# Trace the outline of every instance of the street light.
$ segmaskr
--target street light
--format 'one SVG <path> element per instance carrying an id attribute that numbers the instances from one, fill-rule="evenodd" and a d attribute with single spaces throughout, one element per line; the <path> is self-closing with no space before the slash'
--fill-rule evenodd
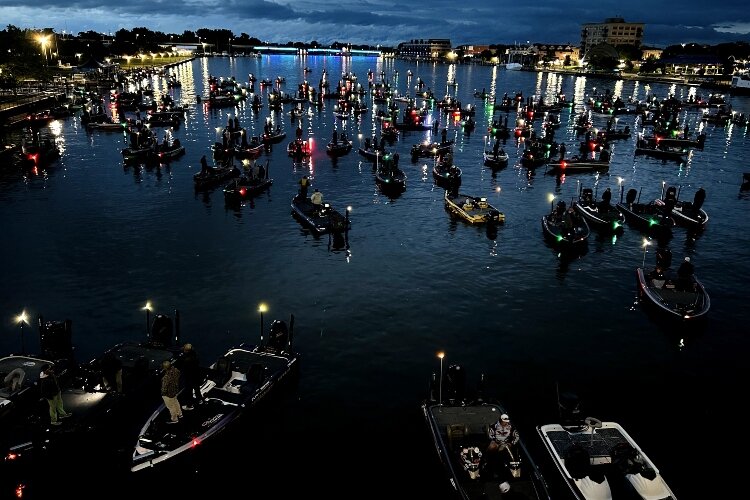
<path id="1" fill-rule="evenodd" d="M 264 312 L 267 312 L 267 307 L 265 303 L 260 303 L 258 309 L 258 310 L 260 314 L 260 332 L 261 346 L 263 342 L 264 325 L 264 321 L 263 316 Z"/>
<path id="2" fill-rule="evenodd" d="M 442 406 L 442 393 L 443 371 L 443 360 L 445 356 L 445 353 L 441 351 L 437 355 L 437 356 L 440 360 L 440 367 L 439 390 L 439 405 Z"/>
<path id="3" fill-rule="evenodd" d="M 150 311 L 152 310 L 152 306 L 150 302 L 151 301 L 147 301 L 145 305 L 145 306 L 141 309 L 146 311 L 146 331 L 147 335 L 150 334 L 150 330 L 149 326 L 150 320 Z"/>
<path id="4" fill-rule="evenodd" d="M 21 353 L 25 355 L 25 346 L 24 341 L 23 330 L 24 324 L 28 325 L 28 316 L 24 309 L 21 314 L 16 317 L 16 323 L 20 325 L 21 347 Z"/>
<path id="5" fill-rule="evenodd" d="M 43 55 L 44 54 L 45 59 L 45 63 L 47 63 L 48 59 L 47 53 L 46 50 L 47 45 L 49 42 L 49 35 L 41 35 L 41 34 L 37 37 L 37 41 L 40 43 Z"/>

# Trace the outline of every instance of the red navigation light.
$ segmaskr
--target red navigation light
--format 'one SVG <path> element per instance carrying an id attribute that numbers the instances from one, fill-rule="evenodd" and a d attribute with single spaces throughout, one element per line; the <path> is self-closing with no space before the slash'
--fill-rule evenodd
<path id="1" fill-rule="evenodd" d="M 589 148 L 592 152 L 596 149 L 597 145 L 596 142 L 592 141 L 590 141 L 589 144 Z"/>
<path id="2" fill-rule="evenodd" d="M 239 191 L 240 195 L 244 198 L 247 192 L 247 189 L 245 187 L 241 187 Z"/>
<path id="3" fill-rule="evenodd" d="M 18 454 L 17 454 L 13 452 L 9 452 L 6 456 L 5 459 L 8 460 L 15 460 L 17 457 L 18 459 Z"/>
<path id="4" fill-rule="evenodd" d="M 16 498 L 23 498 L 24 492 L 26 485 L 22 483 L 17 486 L 15 490 L 15 494 Z"/>
<path id="5" fill-rule="evenodd" d="M 561 168 L 564 169 L 567 167 L 567 163 L 566 161 L 562 161 L 561 164 Z"/>
<path id="6" fill-rule="evenodd" d="M 191 447 L 195 447 L 202 443 L 201 442 L 198 438 L 194 438 L 191 442 Z"/>

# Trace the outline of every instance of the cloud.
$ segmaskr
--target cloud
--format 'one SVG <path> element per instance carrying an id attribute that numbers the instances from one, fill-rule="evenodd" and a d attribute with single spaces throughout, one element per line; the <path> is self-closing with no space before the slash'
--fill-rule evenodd
<path id="1" fill-rule="evenodd" d="M 217 2 L 190 0 L 178 3 L 162 0 L 36 0 L 33 7 L 18 6 L 17 0 L 0 0 L 0 16 L 5 24 L 25 28 L 47 28 L 75 33 L 86 31 L 110 32 L 137 27 L 176 34 L 201 28 L 227 29 L 237 35 L 241 33 L 276 42 L 317 40 L 322 43 L 337 41 L 390 45 L 416 38 L 450 38 L 453 45 L 525 42 L 571 44 L 579 44 L 582 23 L 602 22 L 605 18 L 619 16 L 627 21 L 644 23 L 644 45 L 663 46 L 684 42 L 715 43 L 737 40 L 750 32 L 750 15 L 743 2 L 724 0 L 707 4 L 696 0 L 662 1 L 657 10 L 651 0 L 601 0 L 597 2 L 570 0 L 564 3 L 504 2 L 496 0 L 434 0 L 415 5 L 391 0 L 364 0 L 352 4 L 315 0 L 224 0 Z"/>

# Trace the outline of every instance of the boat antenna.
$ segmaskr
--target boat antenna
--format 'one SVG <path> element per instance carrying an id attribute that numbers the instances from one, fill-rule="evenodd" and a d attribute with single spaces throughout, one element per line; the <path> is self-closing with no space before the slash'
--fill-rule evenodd
<path id="1" fill-rule="evenodd" d="M 174 319 L 175 327 L 175 338 L 174 336 L 175 345 L 179 346 L 180 330 L 180 314 L 178 309 L 174 309 L 174 315 L 175 321 Z"/>
<path id="2" fill-rule="evenodd" d="M 639 203 L 640 202 L 640 198 L 642 189 L 642 187 L 639 189 L 638 196 L 636 203 Z"/>
<path id="3" fill-rule="evenodd" d="M 269 167 L 270 161 L 268 158 L 266 162 L 266 167 L 265 172 L 266 170 L 266 174 L 265 176 L 267 180 L 269 177 Z"/>
<path id="4" fill-rule="evenodd" d="M 661 198 L 663 201 L 664 197 L 665 186 L 666 182 L 664 181 L 663 181 L 662 182 Z"/>
<path id="5" fill-rule="evenodd" d="M 555 384 L 557 402 L 557 406 L 558 410 L 559 418 L 562 419 L 562 408 L 560 402 L 559 382 L 556 381 Z"/>
<path id="6" fill-rule="evenodd" d="M 291 314 L 290 317 L 289 335 L 288 340 L 288 344 L 290 352 L 292 351 L 293 336 L 294 320 L 295 319 L 294 314 Z"/>
<path id="7" fill-rule="evenodd" d="M 440 360 L 440 367 L 439 390 L 439 406 L 442 406 L 442 394 L 443 372 L 443 360 L 446 354 L 442 351 L 437 354 L 437 355 Z"/>
<path id="8" fill-rule="evenodd" d="M 678 188 L 677 195 L 676 194 L 676 199 L 679 200 L 679 198 L 681 191 L 682 186 L 681 184 Z"/>

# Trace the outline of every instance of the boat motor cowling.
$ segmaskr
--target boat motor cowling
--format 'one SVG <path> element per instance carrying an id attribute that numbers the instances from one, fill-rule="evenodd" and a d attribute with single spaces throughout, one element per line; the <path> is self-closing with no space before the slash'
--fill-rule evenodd
<path id="1" fill-rule="evenodd" d="M 269 345 L 272 347 L 281 351 L 285 349 L 289 341 L 289 331 L 286 323 L 282 320 L 275 320 L 271 323 L 269 337 Z"/>
<path id="2" fill-rule="evenodd" d="M 636 189 L 629 189 L 626 195 L 626 202 L 630 205 L 631 205 L 635 202 L 637 195 L 638 194 Z"/>

